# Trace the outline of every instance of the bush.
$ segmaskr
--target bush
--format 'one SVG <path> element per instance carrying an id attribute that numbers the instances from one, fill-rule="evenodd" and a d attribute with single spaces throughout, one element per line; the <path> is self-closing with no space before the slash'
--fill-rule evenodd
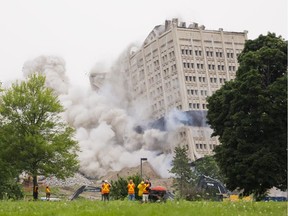
<path id="1" fill-rule="evenodd" d="M 140 185 L 141 179 L 140 175 L 133 175 L 135 176 L 130 176 L 125 179 L 121 177 L 120 177 L 115 181 L 111 181 L 111 190 L 110 195 L 112 199 L 117 200 L 123 200 L 128 197 L 127 185 L 129 180 L 132 179 L 135 185 L 135 199 L 137 200 L 141 199 L 138 196 L 138 189 L 137 187 L 139 183 Z"/>

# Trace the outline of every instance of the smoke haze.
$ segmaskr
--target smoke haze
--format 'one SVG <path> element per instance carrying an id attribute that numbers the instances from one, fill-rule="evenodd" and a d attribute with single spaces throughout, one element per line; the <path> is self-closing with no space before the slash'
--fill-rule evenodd
<path id="1" fill-rule="evenodd" d="M 39 73 L 46 76 L 46 85 L 57 92 L 60 100 L 66 110 L 63 116 L 68 123 L 76 129 L 76 139 L 79 143 L 80 149 L 79 155 L 80 167 L 80 171 L 86 175 L 92 177 L 100 177 L 111 171 L 118 171 L 125 167 L 134 167 L 140 164 L 140 158 L 146 157 L 156 172 L 163 177 L 168 177 L 172 159 L 171 149 L 173 149 L 173 145 L 167 141 L 172 140 L 171 135 L 166 132 L 155 129 L 147 129 L 141 133 L 136 133 L 135 126 L 148 119 L 144 119 L 150 115 L 149 110 L 145 106 L 146 102 L 132 103 L 129 100 L 129 95 L 123 87 L 120 77 L 117 70 L 117 63 L 109 72 L 108 77 L 102 85 L 97 91 L 90 89 L 82 89 L 69 85 L 69 80 L 65 74 L 65 61 L 61 58 L 53 56 L 41 56 L 33 60 L 26 62 L 23 67 L 23 72 L 25 77 L 33 73 Z M 103 73 L 103 67 L 99 68 L 96 65 L 90 73 Z"/>

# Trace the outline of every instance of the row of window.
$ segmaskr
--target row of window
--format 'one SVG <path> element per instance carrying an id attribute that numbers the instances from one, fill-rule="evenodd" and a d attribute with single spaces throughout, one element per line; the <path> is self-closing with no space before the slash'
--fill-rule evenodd
<path id="1" fill-rule="evenodd" d="M 209 91 L 205 90 L 191 89 L 187 89 L 187 94 L 190 95 L 198 95 L 200 93 L 201 96 L 207 96 L 208 93 L 207 92 Z"/>
<path id="2" fill-rule="evenodd" d="M 210 83 L 217 83 L 217 78 L 215 77 L 210 77 Z M 225 83 L 226 79 L 227 78 L 219 78 L 219 83 L 222 83 L 220 84 Z"/>
<path id="3" fill-rule="evenodd" d="M 186 83 L 187 82 L 195 82 L 197 81 L 197 77 L 195 76 L 185 76 Z M 217 83 L 217 78 L 215 77 L 210 77 L 210 83 Z M 205 83 L 206 81 L 206 77 L 198 77 L 198 81 L 201 82 Z M 219 81 L 219 83 L 225 83 L 226 79 L 227 78 L 221 78 L 220 76 Z"/>
<path id="4" fill-rule="evenodd" d="M 182 49 L 181 51 L 182 55 L 193 55 L 193 51 L 190 49 Z M 223 57 L 223 52 L 217 51 L 215 51 L 215 56 L 221 58 Z M 200 50 L 194 50 L 195 56 L 202 56 L 202 51 Z M 209 57 L 213 57 L 214 55 L 213 56 L 214 52 L 212 51 L 206 51 L 206 56 Z M 232 53 L 227 53 L 227 58 L 233 58 L 234 54 Z"/>
<path id="5" fill-rule="evenodd" d="M 183 67 L 186 68 L 192 68 L 193 70 L 194 66 L 194 63 L 187 62 L 183 62 Z M 217 66 L 217 69 L 220 70 L 224 71 L 225 69 L 224 63 L 220 62 L 219 63 Z M 208 70 L 215 70 L 215 64 L 211 63 L 213 64 L 208 63 L 207 66 L 208 66 Z M 202 63 L 197 63 L 196 65 L 197 69 L 204 69 L 204 64 Z M 234 65 L 230 65 L 228 66 L 229 70 L 230 71 L 234 71 L 236 70 L 236 66 Z"/>
<path id="6" fill-rule="evenodd" d="M 194 144 L 196 145 L 196 149 L 207 149 L 207 144 Z M 209 148 L 212 150 L 217 146 L 214 144 L 209 144 Z"/>
<path id="7" fill-rule="evenodd" d="M 187 62 L 183 62 L 183 67 L 186 68 L 194 68 L 194 63 Z M 196 63 L 197 70 L 198 69 L 204 69 L 204 64 L 202 63 Z"/>
<path id="8" fill-rule="evenodd" d="M 196 82 L 196 76 L 185 76 L 186 83 L 187 82 Z M 206 81 L 206 77 L 198 77 L 199 82 L 201 82 L 205 83 Z"/>
<path id="9" fill-rule="evenodd" d="M 206 56 L 211 58 L 214 57 L 214 53 L 217 58 L 221 58 L 225 56 L 224 55 L 222 49 L 218 49 L 215 51 L 207 50 L 206 52 Z M 193 51 L 191 47 L 190 49 L 181 49 L 181 54 L 184 55 L 188 55 L 192 56 L 193 55 Z M 226 55 L 227 58 L 234 58 L 234 54 L 233 50 L 227 50 Z M 194 51 L 195 56 L 202 56 L 202 50 L 196 49 Z"/>
<path id="10" fill-rule="evenodd" d="M 189 103 L 189 109 L 206 109 L 207 108 L 207 104 L 193 103 Z"/>
<path id="11" fill-rule="evenodd" d="M 184 69 L 189 68 L 187 69 L 192 68 L 193 70 L 194 66 L 194 63 L 187 62 L 183 62 L 183 65 Z M 221 64 L 221 63 L 217 65 L 217 70 L 220 71 L 224 71 L 225 69 L 225 68 L 224 64 Z M 204 64 L 202 63 L 197 63 L 196 65 L 197 69 L 204 69 Z M 207 67 L 208 65 L 208 70 L 215 70 L 215 68 L 216 68 L 214 64 L 208 64 Z M 228 67 L 229 71 L 234 71 L 236 70 L 236 66 L 232 65 L 229 65 Z"/>

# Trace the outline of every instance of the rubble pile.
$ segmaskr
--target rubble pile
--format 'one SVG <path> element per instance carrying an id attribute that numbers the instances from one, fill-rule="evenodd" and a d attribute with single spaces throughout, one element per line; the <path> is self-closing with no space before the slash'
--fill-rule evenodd
<path id="1" fill-rule="evenodd" d="M 55 186 L 64 187 L 68 187 L 78 185 L 91 185 L 95 184 L 93 182 L 82 175 L 78 173 L 77 173 L 72 177 L 66 178 L 65 180 L 59 179 L 55 177 L 49 177 L 47 178 L 42 182 L 46 185 Z"/>

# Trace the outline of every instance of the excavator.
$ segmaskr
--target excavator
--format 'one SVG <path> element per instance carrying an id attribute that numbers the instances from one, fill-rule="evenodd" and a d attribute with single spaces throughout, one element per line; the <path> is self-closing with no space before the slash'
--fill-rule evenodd
<path id="1" fill-rule="evenodd" d="M 69 199 L 70 200 L 72 201 L 73 200 L 77 198 L 78 198 L 79 195 L 84 192 L 99 192 L 100 194 L 101 190 L 101 187 L 90 186 L 84 185 L 82 186 L 74 192 L 75 193 L 71 195 Z"/>

